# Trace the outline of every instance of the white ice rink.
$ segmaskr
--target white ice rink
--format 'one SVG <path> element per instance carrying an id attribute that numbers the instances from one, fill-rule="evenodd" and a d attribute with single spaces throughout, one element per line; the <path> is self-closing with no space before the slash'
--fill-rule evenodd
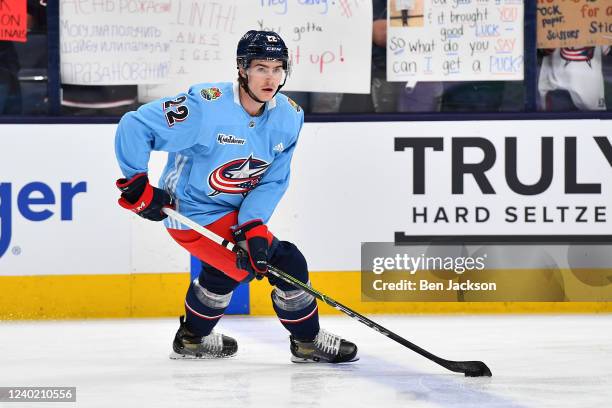
<path id="1" fill-rule="evenodd" d="M 218 330 L 237 338 L 239 345 L 238 355 L 231 359 L 211 361 L 176 361 L 168 359 L 171 342 L 178 325 L 178 319 L 62 321 L 56 322 L 0 322 L 0 386 L 77 386 L 77 403 L 0 403 L 8 407 L 204 407 L 274 408 L 323 407 L 411 408 L 430 407 L 555 407 L 612 407 L 612 315 L 508 316 L 446 316 L 404 317 L 372 315 L 374 320 L 407 339 L 442 357 L 457 360 L 482 360 L 492 369 L 493 378 L 467 378 L 442 368 L 348 317 L 322 316 L 322 326 L 359 344 L 361 361 L 347 365 L 300 365 L 289 362 L 288 336 L 275 318 L 225 316 Z"/>

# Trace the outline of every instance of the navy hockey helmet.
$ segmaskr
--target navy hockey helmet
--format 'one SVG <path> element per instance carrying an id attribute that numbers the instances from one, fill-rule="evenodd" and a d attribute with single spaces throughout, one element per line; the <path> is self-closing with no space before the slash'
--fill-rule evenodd
<path id="1" fill-rule="evenodd" d="M 289 76 L 290 71 L 290 66 L 289 62 L 288 49 L 281 37 L 277 33 L 270 31 L 262 31 L 250 30 L 239 41 L 237 47 L 237 60 L 238 68 L 242 68 L 247 69 L 253 59 L 272 60 L 277 60 L 282 62 L 283 68 Z"/>

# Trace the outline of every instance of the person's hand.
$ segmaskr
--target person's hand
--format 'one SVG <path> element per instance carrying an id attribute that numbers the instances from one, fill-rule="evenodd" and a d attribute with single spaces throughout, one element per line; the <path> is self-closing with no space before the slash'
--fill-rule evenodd
<path id="1" fill-rule="evenodd" d="M 123 178 L 117 180 L 116 185 L 122 193 L 118 201 L 120 206 L 134 212 L 138 215 L 146 219 L 154 221 L 161 221 L 168 216 L 161 211 L 163 207 L 173 207 L 173 201 L 170 195 L 164 190 L 151 186 L 146 173 L 140 173 L 129 179 Z"/>
<path id="2" fill-rule="evenodd" d="M 237 255 L 237 268 L 245 270 L 259 279 L 261 279 L 268 269 L 269 244 L 268 237 L 268 230 L 265 224 L 260 220 L 252 220 L 237 227 L 233 233 L 237 244 L 241 249 Z"/>

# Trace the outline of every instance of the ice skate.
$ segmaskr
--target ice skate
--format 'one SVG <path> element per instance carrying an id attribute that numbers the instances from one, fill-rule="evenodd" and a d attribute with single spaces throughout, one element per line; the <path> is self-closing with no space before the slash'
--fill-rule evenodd
<path id="1" fill-rule="evenodd" d="M 172 359 L 208 359 L 225 358 L 230 357 L 236 354 L 238 348 L 236 340 L 228 336 L 213 332 L 204 337 L 196 336 L 187 330 L 184 320 L 184 316 L 180 316 L 180 326 L 173 342 L 173 350 L 169 357 Z"/>
<path id="2" fill-rule="evenodd" d="M 321 329 L 313 341 L 308 342 L 296 340 L 290 335 L 290 348 L 292 355 L 291 361 L 297 363 L 340 363 L 357 361 L 359 358 L 357 355 L 357 346 L 353 343 L 343 339 L 336 335 Z"/>

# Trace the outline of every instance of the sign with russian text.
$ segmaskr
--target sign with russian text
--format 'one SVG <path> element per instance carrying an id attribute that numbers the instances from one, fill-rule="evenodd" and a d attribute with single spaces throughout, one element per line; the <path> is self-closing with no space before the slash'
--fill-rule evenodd
<path id="1" fill-rule="evenodd" d="M 6 41 L 27 42 L 27 23 L 26 0 L 0 0 L 0 41 Z"/>
<path id="2" fill-rule="evenodd" d="M 523 80 L 523 0 L 413 0 L 409 1 L 389 0 L 388 4 L 387 67 L 387 80 L 412 82 L 417 81 L 473 81 L 496 80 Z"/>
<path id="3" fill-rule="evenodd" d="M 580 47 L 612 44 L 612 3 L 608 0 L 574 0 L 570 1 L 560 0 L 537 0 L 537 48 Z"/>
<path id="4" fill-rule="evenodd" d="M 126 0 L 108 0 L 97 2 L 77 0 L 61 0 L 60 5 L 60 42 L 61 82 L 67 84 L 90 85 L 112 85 L 158 83 L 167 81 L 170 70 L 170 44 L 168 39 L 167 28 L 174 4 L 169 0 L 146 1 Z"/>

